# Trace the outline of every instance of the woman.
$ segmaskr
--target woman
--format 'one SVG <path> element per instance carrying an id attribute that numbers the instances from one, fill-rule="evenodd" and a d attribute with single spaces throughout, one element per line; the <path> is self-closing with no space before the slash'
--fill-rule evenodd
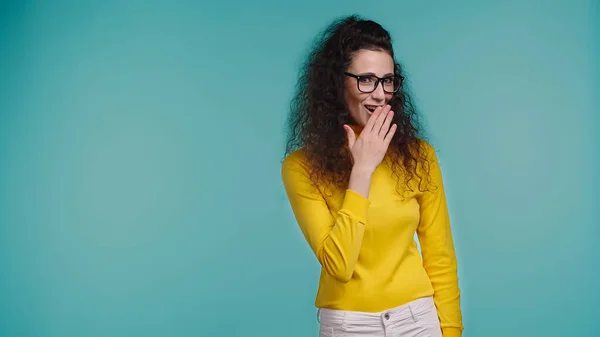
<path id="1" fill-rule="evenodd" d="M 415 110 L 403 85 L 402 69 L 395 59 L 390 36 L 379 24 L 352 16 L 333 23 L 324 33 L 311 54 L 302 74 L 298 93 L 292 104 L 291 132 L 282 169 L 283 182 L 299 227 L 322 267 L 316 302 L 320 324 L 320 336 L 430 336 L 459 337 L 463 330 L 455 255 L 441 174 L 434 150 L 419 134 Z M 413 238 L 417 233 L 421 248 L 421 255 Z"/>

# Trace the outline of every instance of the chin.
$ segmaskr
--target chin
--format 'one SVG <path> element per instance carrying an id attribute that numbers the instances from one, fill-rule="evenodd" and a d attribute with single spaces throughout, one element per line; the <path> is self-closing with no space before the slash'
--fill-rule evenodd
<path id="1" fill-rule="evenodd" d="M 361 113 L 355 114 L 355 117 L 353 117 L 356 122 L 360 127 L 364 127 L 367 123 L 369 119 L 371 116 L 371 114 L 367 113 L 365 113 L 361 111 Z"/>
<path id="2" fill-rule="evenodd" d="M 372 116 L 372 114 L 368 113 L 370 114 L 365 114 L 362 120 L 364 122 L 365 126 L 368 121 Z"/>

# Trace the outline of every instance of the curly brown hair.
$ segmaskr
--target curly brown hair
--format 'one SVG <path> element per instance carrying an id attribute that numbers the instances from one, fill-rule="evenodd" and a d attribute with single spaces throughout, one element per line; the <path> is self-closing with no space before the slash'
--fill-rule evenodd
<path id="1" fill-rule="evenodd" d="M 347 139 L 343 124 L 354 124 L 344 98 L 344 73 L 350 66 L 354 53 L 362 49 L 387 51 L 394 60 L 396 75 L 406 77 L 401 66 L 395 58 L 390 34 L 378 23 L 353 15 L 336 20 L 318 36 L 301 70 L 294 98 L 291 103 L 286 151 L 287 155 L 303 147 L 307 159 L 310 164 L 312 181 L 317 184 L 327 185 L 332 184 L 337 188 L 346 188 L 352 168 L 352 158 L 346 146 Z M 412 190 L 410 181 L 416 176 L 423 180 L 422 175 L 417 168 L 422 166 L 428 174 L 427 149 L 419 130 L 419 116 L 404 83 L 388 103 L 395 113 L 393 122 L 398 128 L 388 149 L 387 159 L 391 165 L 393 172 L 399 183 L 398 187 L 402 186 Z"/>

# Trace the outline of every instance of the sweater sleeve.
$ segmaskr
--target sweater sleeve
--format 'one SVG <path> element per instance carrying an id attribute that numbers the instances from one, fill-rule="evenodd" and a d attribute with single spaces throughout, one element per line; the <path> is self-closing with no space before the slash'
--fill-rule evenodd
<path id="1" fill-rule="evenodd" d="M 419 198 L 421 212 L 419 225 L 417 229 L 417 234 L 420 242 L 424 267 L 432 283 L 434 291 L 434 299 L 440 320 L 444 337 L 460 337 L 464 328 L 462 322 L 462 317 L 460 305 L 460 291 L 458 285 L 457 265 L 447 205 L 439 162 L 432 146 L 425 142 L 427 148 L 431 182 L 433 184 L 428 184 L 429 190 L 424 192 Z"/>
<path id="2" fill-rule="evenodd" d="M 369 201 L 361 195 L 351 190 L 346 190 L 344 200 L 337 214 L 332 214 L 325 200 L 309 179 L 309 173 L 305 165 L 297 153 L 293 153 L 284 160 L 282 167 L 282 180 L 294 215 L 305 238 L 325 272 L 333 278 L 340 282 L 348 282 L 352 276 L 362 243 L 365 227 Z"/>

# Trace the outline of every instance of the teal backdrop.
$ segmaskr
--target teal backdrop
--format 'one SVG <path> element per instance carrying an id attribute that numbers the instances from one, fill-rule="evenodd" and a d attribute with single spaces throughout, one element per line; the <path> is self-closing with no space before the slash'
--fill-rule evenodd
<path id="1" fill-rule="evenodd" d="M 359 1 L 79 1 L 2 1 L 0 5 L 0 335 L 13 337 L 180 336 L 318 336 L 314 304 L 319 267 L 295 223 L 281 184 L 280 163 L 283 155 L 287 113 L 300 64 L 313 37 L 335 17 L 356 13 L 379 21 L 394 35 L 396 53 L 407 69 L 407 79 L 443 167 L 459 263 L 465 337 L 600 336 L 599 140 L 599 1 Z"/>

